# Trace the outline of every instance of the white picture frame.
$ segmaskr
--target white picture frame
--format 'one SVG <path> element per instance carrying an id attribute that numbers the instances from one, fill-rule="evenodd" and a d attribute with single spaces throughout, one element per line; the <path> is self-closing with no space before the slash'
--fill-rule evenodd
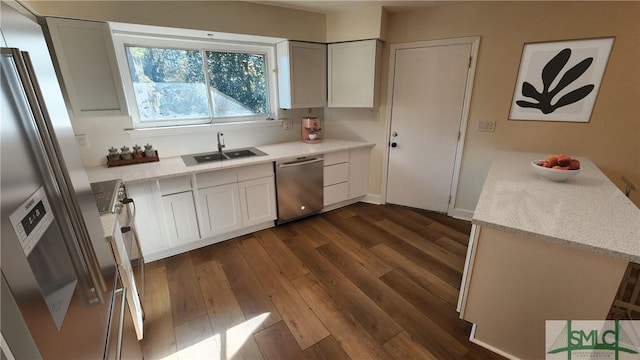
<path id="1" fill-rule="evenodd" d="M 614 37 L 537 43 L 529 43 L 524 45 L 517 79 L 508 120 L 525 120 L 571 122 L 589 122 L 614 41 Z"/>

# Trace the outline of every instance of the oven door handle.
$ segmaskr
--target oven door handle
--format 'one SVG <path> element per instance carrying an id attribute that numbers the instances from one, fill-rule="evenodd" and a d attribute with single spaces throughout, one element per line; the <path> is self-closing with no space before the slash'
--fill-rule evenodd
<path id="1" fill-rule="evenodd" d="M 305 165 L 309 164 L 323 161 L 323 157 L 318 157 L 320 158 L 305 159 L 297 160 L 283 163 L 279 164 L 278 165 L 279 168 L 283 168 L 297 166 Z"/>
<path id="2" fill-rule="evenodd" d="M 133 209 L 132 214 L 130 218 L 129 225 L 130 227 L 134 225 L 137 212 L 135 203 L 133 199 L 129 199 L 131 204 L 132 204 Z"/>
<path id="3" fill-rule="evenodd" d="M 119 205 L 116 205 L 118 209 L 118 213 L 119 213 L 124 210 L 125 207 L 128 211 L 130 209 L 128 205 L 133 203 L 133 209 L 132 213 L 129 217 L 129 223 L 125 226 L 124 227 L 128 228 L 132 227 L 135 221 L 136 213 L 137 213 L 135 203 L 133 199 L 124 197 L 126 198 L 122 199 Z"/>

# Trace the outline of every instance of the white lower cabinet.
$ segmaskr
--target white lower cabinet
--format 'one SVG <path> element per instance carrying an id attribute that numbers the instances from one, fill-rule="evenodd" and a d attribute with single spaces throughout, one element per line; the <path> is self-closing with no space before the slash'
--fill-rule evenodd
<path id="1" fill-rule="evenodd" d="M 269 221 L 275 220 L 277 216 L 276 211 L 276 204 L 274 176 L 267 177 L 239 182 L 238 184 L 240 199 L 240 205 L 242 217 L 242 225 L 247 226 L 251 226 L 263 223 Z"/>
<path id="2" fill-rule="evenodd" d="M 326 186 L 324 188 L 323 198 L 324 200 L 324 206 L 332 205 L 338 203 L 345 201 L 349 199 L 349 186 L 347 181 L 342 183 Z"/>
<path id="3" fill-rule="evenodd" d="M 241 215 L 238 185 L 237 183 L 232 183 L 203 189 L 199 189 L 198 194 L 202 218 L 201 223 L 202 236 L 205 237 L 213 236 L 240 229 L 243 225 Z"/>
<path id="4" fill-rule="evenodd" d="M 153 261 L 269 227 L 274 225 L 273 220 L 277 219 L 273 162 L 248 166 L 182 175 L 137 183 L 127 184 L 128 196 L 135 200 L 136 208 L 136 225 L 145 261 Z M 370 148 L 324 153 L 324 209 L 336 208 L 357 201 L 368 193 L 369 154 Z"/>
<path id="5" fill-rule="evenodd" d="M 349 198 L 351 199 L 364 196 L 368 194 L 370 148 L 362 148 L 360 149 L 356 149 L 349 151 Z"/>
<path id="6" fill-rule="evenodd" d="M 172 177 L 138 183 L 127 184 L 128 195 L 135 200 L 137 212 L 136 223 L 145 260 L 152 261 L 204 246 L 271 226 L 276 218 L 276 206 L 275 187 L 272 162 L 255 165 Z"/>
<path id="7" fill-rule="evenodd" d="M 192 191 L 162 196 L 162 200 L 165 224 L 168 238 L 170 242 L 170 246 L 174 246 L 183 245 L 194 241 L 200 239 L 200 236 L 193 195 Z"/>
<path id="8" fill-rule="evenodd" d="M 340 204 L 337 206 L 346 205 L 341 203 L 360 198 L 368 194 L 369 163 L 369 148 L 362 148 L 348 151 L 343 151 L 325 154 L 324 157 L 324 204 L 325 208 L 333 205 Z"/>

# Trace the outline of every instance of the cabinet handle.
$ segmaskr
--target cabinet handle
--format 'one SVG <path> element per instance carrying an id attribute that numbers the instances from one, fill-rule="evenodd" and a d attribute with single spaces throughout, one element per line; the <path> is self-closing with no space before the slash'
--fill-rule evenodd
<path id="1" fill-rule="evenodd" d="M 323 161 L 323 158 L 313 158 L 309 160 L 299 161 L 299 160 L 283 163 L 278 165 L 279 168 L 284 168 L 288 167 L 304 165 L 318 162 Z"/>

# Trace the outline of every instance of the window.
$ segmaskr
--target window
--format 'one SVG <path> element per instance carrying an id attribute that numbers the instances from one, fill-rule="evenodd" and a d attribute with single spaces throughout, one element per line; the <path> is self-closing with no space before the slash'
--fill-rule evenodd
<path id="1" fill-rule="evenodd" d="M 254 121 L 275 117 L 275 80 L 269 66 L 274 63 L 274 46 L 270 44 L 215 42 L 192 38 L 178 39 L 114 32 L 114 41 L 120 69 L 125 88 L 125 92 L 135 128 L 141 128 Z"/>

